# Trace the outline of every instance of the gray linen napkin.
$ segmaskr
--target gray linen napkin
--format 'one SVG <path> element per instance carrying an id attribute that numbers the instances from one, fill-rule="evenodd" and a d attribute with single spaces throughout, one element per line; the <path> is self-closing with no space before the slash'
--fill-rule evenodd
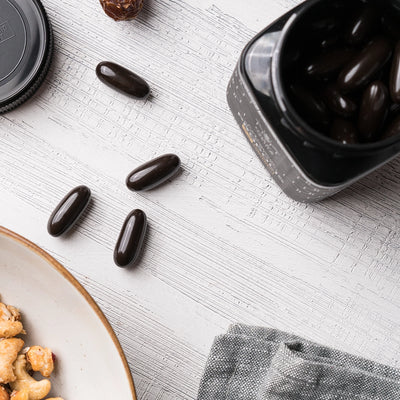
<path id="1" fill-rule="evenodd" d="M 228 333 L 215 339 L 200 386 L 198 400 L 395 400 L 400 400 L 400 371 L 371 361 L 316 344 L 287 333 L 272 329 L 242 325 L 234 325 L 229 328 Z"/>

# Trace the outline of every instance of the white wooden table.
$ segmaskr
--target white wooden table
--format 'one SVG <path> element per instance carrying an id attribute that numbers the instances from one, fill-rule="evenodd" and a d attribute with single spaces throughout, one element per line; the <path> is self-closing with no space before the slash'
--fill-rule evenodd
<path id="1" fill-rule="evenodd" d="M 313 205 L 297 204 L 283 195 L 260 163 L 236 125 L 225 101 L 225 88 L 243 47 L 254 34 L 300 1 L 290 0 L 147 0 L 144 11 L 134 23 L 116 23 L 105 16 L 96 0 L 43 0 L 55 30 L 55 56 L 49 76 L 36 97 L 20 108 L 0 118 L 0 223 L 37 243 L 63 263 L 82 283 L 106 313 L 127 354 L 140 400 L 194 399 L 213 337 L 225 331 L 230 322 L 269 325 L 382 362 L 400 367 L 400 159 L 332 199 Z M 129 271 L 117 268 L 112 261 L 113 248 L 125 216 L 136 207 L 145 210 L 151 223 L 144 254 L 138 267 Z M 128 191 L 124 183 L 127 173 L 141 163 L 166 152 L 179 154 L 184 165 L 183 173 L 167 185 L 149 193 L 137 194 Z M 53 208 L 68 190 L 81 183 L 93 189 L 94 202 L 73 233 L 63 240 L 48 236 L 45 225 Z M 93 69 L 101 60 L 113 60 L 134 70 L 150 82 L 154 95 L 148 102 L 135 102 L 98 82 Z"/>

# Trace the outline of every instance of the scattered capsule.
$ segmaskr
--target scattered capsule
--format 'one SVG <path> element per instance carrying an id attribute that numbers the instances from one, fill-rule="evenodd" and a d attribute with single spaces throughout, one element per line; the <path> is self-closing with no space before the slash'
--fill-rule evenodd
<path id="1" fill-rule="evenodd" d="M 117 64 L 110 62 L 102 62 L 97 65 L 96 71 L 97 77 L 104 83 L 114 89 L 137 99 L 146 99 L 150 93 L 150 87 L 144 79 L 131 71 Z"/>
<path id="2" fill-rule="evenodd" d="M 127 216 L 122 228 L 114 250 L 114 261 L 117 266 L 124 267 L 133 266 L 137 260 L 141 252 L 147 229 L 147 219 L 146 215 L 142 210 L 136 209 Z"/>
<path id="3" fill-rule="evenodd" d="M 320 54 L 306 67 L 306 74 L 311 77 L 321 79 L 330 77 L 334 74 L 339 71 L 354 58 L 355 54 L 355 50 L 343 48 L 341 49 L 333 49 L 328 52 Z"/>
<path id="4" fill-rule="evenodd" d="M 385 85 L 381 81 L 377 81 L 370 84 L 365 90 L 363 94 L 360 109 L 358 124 L 359 131 L 362 141 L 366 142 L 370 142 L 374 140 L 378 132 L 382 127 L 388 112 L 389 100 L 389 94 Z"/>
<path id="5" fill-rule="evenodd" d="M 390 83 L 389 87 L 392 100 L 396 103 L 400 103 L 400 41 L 399 41 L 396 46 L 394 53 L 391 70 L 390 75 Z"/>
<path id="6" fill-rule="evenodd" d="M 348 44 L 353 45 L 357 45 L 365 41 L 374 31 L 378 23 L 378 13 L 374 6 L 366 5 L 357 15 L 352 22 L 349 28 L 346 36 Z"/>
<path id="7" fill-rule="evenodd" d="M 383 67 L 390 58 L 392 51 L 392 47 L 390 43 L 386 38 L 380 36 L 375 38 L 363 49 L 359 55 L 358 55 L 345 66 L 338 79 L 338 85 L 339 89 L 345 92 L 348 92 L 356 90 L 367 84 L 370 79 Z"/>
<path id="8" fill-rule="evenodd" d="M 315 124 L 319 127 L 325 127 L 329 124 L 331 120 L 331 116 L 329 111 L 327 107 L 321 98 L 316 94 L 308 90 L 299 84 L 295 84 L 291 86 L 291 90 L 296 100 L 297 106 L 304 116 L 307 117 L 311 124 Z"/>
<path id="9" fill-rule="evenodd" d="M 341 94 L 335 85 L 329 85 L 324 92 L 324 100 L 326 104 L 331 111 L 338 116 L 346 118 L 354 115 L 357 110 L 357 104 L 347 97 Z"/>
<path id="10" fill-rule="evenodd" d="M 91 197 L 91 192 L 89 188 L 85 186 L 78 186 L 69 192 L 61 201 L 50 216 L 47 227 L 48 233 L 53 236 L 58 237 L 65 233 L 72 228 L 89 204 Z"/>
<path id="11" fill-rule="evenodd" d="M 357 131 L 353 123 L 344 119 L 335 119 L 332 125 L 330 136 L 333 139 L 344 144 L 357 144 Z"/>
<path id="12" fill-rule="evenodd" d="M 126 184 L 128 188 L 134 191 L 143 191 L 150 190 L 161 185 L 176 174 L 180 168 L 181 164 L 179 157 L 173 154 L 166 154 L 150 161 L 140 166 L 130 173 L 126 180 Z"/>

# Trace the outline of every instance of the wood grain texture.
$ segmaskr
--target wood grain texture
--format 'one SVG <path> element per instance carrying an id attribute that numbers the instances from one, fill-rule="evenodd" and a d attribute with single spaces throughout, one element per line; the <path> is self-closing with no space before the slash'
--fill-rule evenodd
<path id="1" fill-rule="evenodd" d="M 0 223 L 41 245 L 69 269 L 89 291 L 109 318 L 126 352 L 137 387 L 138 397 L 143 400 L 194 399 L 213 336 L 223 332 L 232 321 L 272 326 L 382 362 L 400 367 L 400 163 L 399 159 L 331 199 L 315 205 L 298 204 L 285 197 L 266 172 L 237 127 L 225 101 L 225 89 L 243 47 L 254 34 L 300 1 L 250 1 L 246 3 L 227 0 L 148 0 L 140 17 L 132 23 L 116 23 L 106 17 L 96 0 L 83 2 L 44 0 L 55 31 L 55 57 L 48 78 L 38 94 L 24 106 L 0 118 Z M 132 270 L 120 270 L 112 263 L 112 251 L 124 218 L 134 208 L 142 208 L 148 215 L 150 228 L 140 266 Z M 183 161 L 183 172 L 169 184 L 149 193 L 136 194 L 125 189 L 125 176 L 140 163 L 167 152 L 177 153 Z M 87 184 L 93 191 L 94 201 L 75 230 L 64 239 L 50 238 L 45 230 L 48 216 L 65 193 L 78 184 Z M 152 97 L 146 102 L 133 101 L 98 82 L 94 72 L 98 61 L 113 60 L 141 74 L 152 86 Z"/>

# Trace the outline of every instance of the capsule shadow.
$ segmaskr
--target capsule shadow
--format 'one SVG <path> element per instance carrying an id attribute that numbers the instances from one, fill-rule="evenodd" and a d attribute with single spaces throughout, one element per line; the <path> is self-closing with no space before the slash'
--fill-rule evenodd
<path id="1" fill-rule="evenodd" d="M 150 92 L 146 99 L 144 100 L 147 104 L 147 102 L 151 102 L 153 101 L 155 97 L 152 92 L 152 90 L 150 87 Z"/>
<path id="2" fill-rule="evenodd" d="M 397 158 L 366 177 L 362 179 L 346 189 L 329 198 L 325 199 L 320 203 L 325 204 L 330 201 L 350 202 L 354 202 L 354 201 L 373 204 L 381 203 L 383 198 L 388 199 L 393 198 L 393 195 L 400 196 L 400 159 Z M 382 184 L 383 181 L 390 181 L 390 187 Z"/>

